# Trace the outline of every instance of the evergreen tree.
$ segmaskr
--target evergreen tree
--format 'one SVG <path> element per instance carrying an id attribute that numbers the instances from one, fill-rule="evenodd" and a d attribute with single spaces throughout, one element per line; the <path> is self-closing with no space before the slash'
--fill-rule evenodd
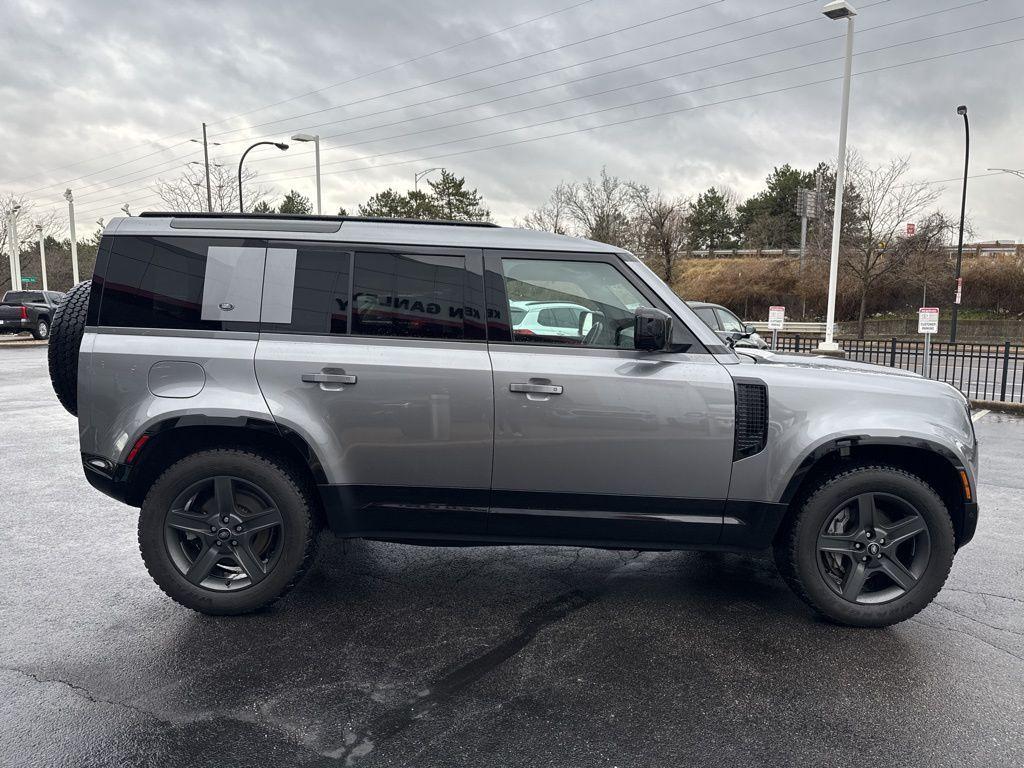
<path id="1" fill-rule="evenodd" d="M 803 172 L 787 164 L 775 168 L 766 178 L 766 188 L 737 207 L 736 226 L 745 246 L 764 248 L 793 248 L 799 245 L 801 223 L 795 209 L 799 188 L 814 189 L 814 172 Z"/>
<path id="2" fill-rule="evenodd" d="M 482 205 L 482 196 L 474 189 L 467 189 L 464 177 L 458 177 L 443 168 L 437 181 L 429 180 L 433 202 L 440 212 L 440 217 L 447 220 L 478 221 L 486 221 L 490 219 L 490 211 Z"/>
<path id="3" fill-rule="evenodd" d="M 287 193 L 279 209 L 279 213 L 283 214 L 300 215 L 310 215 L 313 211 L 310 199 L 293 189 Z"/>
<path id="4" fill-rule="evenodd" d="M 736 227 L 733 206 L 728 194 L 712 187 L 700 194 L 691 207 L 690 214 L 687 221 L 689 230 L 689 248 L 694 249 L 719 249 L 736 247 Z"/>

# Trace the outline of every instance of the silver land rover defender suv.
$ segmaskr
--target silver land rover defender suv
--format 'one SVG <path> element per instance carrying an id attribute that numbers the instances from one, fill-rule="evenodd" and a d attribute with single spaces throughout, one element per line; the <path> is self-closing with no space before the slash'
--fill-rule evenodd
<path id="1" fill-rule="evenodd" d="M 738 356 L 636 257 L 613 246 L 544 233 L 477 224 L 349 218 L 190 214 L 145 214 L 110 221 L 101 240 L 93 279 L 74 288 L 55 313 L 49 352 L 51 378 L 60 401 L 79 419 L 83 470 L 91 485 L 140 511 L 139 542 L 144 562 L 160 588 L 181 604 L 209 614 L 237 614 L 265 607 L 294 585 L 310 565 L 321 526 L 340 536 L 432 545 L 548 544 L 645 550 L 687 549 L 749 551 L 772 548 L 784 580 L 814 609 L 837 623 L 881 627 L 910 617 L 934 598 L 948 575 L 956 549 L 971 540 L 976 527 L 977 448 L 968 403 L 955 388 L 906 373 L 847 361 L 766 353 Z M 527 302 L 543 302 L 558 332 L 516 325 Z"/>

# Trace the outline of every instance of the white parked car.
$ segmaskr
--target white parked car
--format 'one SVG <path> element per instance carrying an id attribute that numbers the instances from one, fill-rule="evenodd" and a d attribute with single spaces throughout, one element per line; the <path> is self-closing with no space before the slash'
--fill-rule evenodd
<path id="1" fill-rule="evenodd" d="M 526 335 L 570 337 L 580 339 L 589 329 L 591 312 L 586 306 L 567 302 L 541 301 L 511 301 L 510 306 L 511 319 L 515 334 Z"/>

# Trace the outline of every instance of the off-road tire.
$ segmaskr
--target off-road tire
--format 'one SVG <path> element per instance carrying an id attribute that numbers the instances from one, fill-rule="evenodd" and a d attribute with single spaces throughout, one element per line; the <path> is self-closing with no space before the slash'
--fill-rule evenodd
<path id="1" fill-rule="evenodd" d="M 786 523 L 776 540 L 774 553 L 779 572 L 793 591 L 816 612 L 833 622 L 858 627 L 884 627 L 908 619 L 926 607 L 942 588 L 950 571 L 955 551 L 955 537 L 949 511 L 935 490 L 920 478 L 897 467 L 881 465 L 859 465 L 842 469 L 820 479 L 799 505 L 798 510 Z M 876 604 L 864 604 L 848 601 L 830 589 L 819 569 L 817 543 L 819 532 L 832 512 L 847 499 L 862 493 L 884 493 L 898 496 L 914 506 L 926 525 L 930 543 L 930 553 L 927 566 L 915 585 L 896 599 Z"/>
<path id="2" fill-rule="evenodd" d="M 55 311 L 49 330 L 48 364 L 51 383 L 57 398 L 69 413 L 77 416 L 77 394 L 79 350 L 86 323 L 92 280 L 79 283 L 68 292 Z"/>
<path id="3" fill-rule="evenodd" d="M 297 471 L 281 460 L 241 449 L 222 448 L 200 451 L 179 460 L 162 473 L 147 494 L 140 513 L 138 535 L 140 550 L 147 569 L 160 589 L 179 604 L 208 615 L 235 615 L 249 613 L 267 607 L 285 594 L 300 581 L 314 559 L 318 529 L 315 503 L 310 490 Z M 167 514 L 174 499 L 191 484 L 209 477 L 227 475 L 256 484 L 273 500 L 283 519 L 283 540 L 280 557 L 275 567 L 259 582 L 233 592 L 216 591 L 189 582 L 173 561 L 166 545 L 165 526 Z"/>

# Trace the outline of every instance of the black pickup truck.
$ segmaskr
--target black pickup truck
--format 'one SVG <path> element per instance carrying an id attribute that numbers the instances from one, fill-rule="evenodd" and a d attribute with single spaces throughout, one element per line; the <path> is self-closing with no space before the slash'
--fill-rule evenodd
<path id="1" fill-rule="evenodd" d="M 0 302 L 0 334 L 30 332 L 34 338 L 39 340 L 48 338 L 50 331 L 51 321 L 57 306 L 64 297 L 63 293 L 51 291 L 7 291 Z"/>

